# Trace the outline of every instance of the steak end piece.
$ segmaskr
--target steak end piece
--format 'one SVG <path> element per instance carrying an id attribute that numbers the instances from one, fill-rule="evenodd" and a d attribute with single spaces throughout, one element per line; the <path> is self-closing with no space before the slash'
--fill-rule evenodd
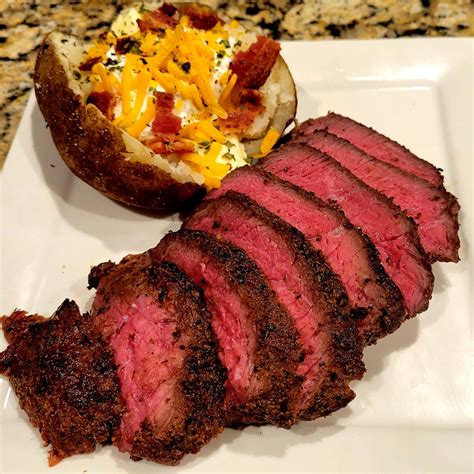
<path id="1" fill-rule="evenodd" d="M 401 145 L 376 131 L 347 117 L 335 113 L 329 112 L 326 116 L 306 121 L 302 123 L 299 129 L 294 135 L 301 134 L 310 134 L 316 130 L 324 130 L 348 141 L 361 150 L 379 160 L 390 164 L 429 182 L 435 186 L 439 187 L 443 185 L 443 177 L 439 170 L 432 164 L 420 158 Z"/>
<path id="2" fill-rule="evenodd" d="M 220 188 L 213 191 L 207 195 L 207 199 L 215 199 L 230 190 L 236 191 L 246 195 L 299 230 L 312 247 L 320 251 L 333 272 L 338 275 L 348 295 L 350 303 L 360 312 L 357 324 L 360 332 L 368 345 L 374 343 L 380 338 L 397 329 L 406 316 L 401 292 L 388 276 L 380 262 L 377 251 L 371 241 L 357 228 L 350 223 L 341 211 L 334 206 L 325 203 L 314 195 L 258 168 L 244 167 L 234 171 L 225 177 Z"/>
<path id="3" fill-rule="evenodd" d="M 223 410 L 225 371 L 218 360 L 216 342 L 211 330 L 210 321 L 200 290 L 173 264 L 165 263 L 160 265 L 153 261 L 149 252 L 128 256 L 115 266 L 101 265 L 92 270 L 91 275 L 98 290 L 91 309 L 95 324 L 112 348 L 126 410 L 114 443 L 121 451 L 129 452 L 133 460 L 144 459 L 170 465 L 176 465 L 185 454 L 198 452 L 200 448 L 224 429 Z"/>
<path id="4" fill-rule="evenodd" d="M 212 326 L 219 342 L 219 356 L 228 373 L 225 410 L 228 426 L 239 427 L 251 424 L 271 424 L 287 428 L 295 423 L 298 412 L 298 395 L 302 379 L 296 375 L 296 368 L 302 353 L 293 324 L 285 310 L 278 304 L 266 280 L 255 265 L 244 252 L 205 233 L 183 229 L 178 232 L 168 234 L 153 251 L 153 257 L 159 261 L 170 261 L 175 264 L 203 289 L 206 302 L 212 317 Z"/>
<path id="5" fill-rule="evenodd" d="M 38 428 L 45 443 L 50 444 L 49 459 L 50 467 L 69 455 L 93 452 L 97 443 L 105 444 L 111 442 L 115 431 L 119 427 L 123 406 L 112 356 L 94 326 L 89 315 L 81 316 L 77 304 L 66 299 L 50 319 L 36 315 L 28 316 L 24 311 L 15 311 L 11 316 L 2 318 L 3 331 L 10 345 L 0 356 L 0 372 L 8 377 L 22 408 L 27 414 L 33 426 Z"/>
<path id="6" fill-rule="evenodd" d="M 275 293 L 277 300 L 290 316 L 297 331 L 300 343 L 305 352 L 297 368 L 297 374 L 303 378 L 300 396 L 300 412 L 311 410 L 315 417 L 321 415 L 321 404 L 314 404 L 314 398 L 326 396 L 320 390 L 328 377 L 345 389 L 329 402 L 333 411 L 346 405 L 354 397 L 348 385 L 351 380 L 360 378 L 365 370 L 362 361 L 362 343 L 349 307 L 347 295 L 344 291 L 339 280 L 326 265 L 320 253 L 310 247 L 303 237 L 297 230 L 244 195 L 230 190 L 225 195 L 202 204 L 198 209 L 183 225 L 187 228 L 204 231 L 240 248 L 255 262 Z M 334 391 L 328 391 L 327 395 L 333 395 Z"/>

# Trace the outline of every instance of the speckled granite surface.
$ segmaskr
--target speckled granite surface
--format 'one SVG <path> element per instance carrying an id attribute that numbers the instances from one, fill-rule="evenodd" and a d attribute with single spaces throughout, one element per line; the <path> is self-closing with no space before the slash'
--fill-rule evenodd
<path id="1" fill-rule="evenodd" d="M 473 8 L 471 0 L 373 0 L 367 1 L 355 0 L 200 0 L 221 10 L 247 24 L 256 26 L 279 39 L 380 38 L 406 36 L 465 36 L 472 35 Z M 78 1 L 50 1 L 0 0 L 0 166 L 4 161 L 17 127 L 32 86 L 32 73 L 37 48 L 46 32 L 56 28 L 83 37 L 93 37 L 105 30 L 120 9 L 133 2 L 128 0 Z"/>

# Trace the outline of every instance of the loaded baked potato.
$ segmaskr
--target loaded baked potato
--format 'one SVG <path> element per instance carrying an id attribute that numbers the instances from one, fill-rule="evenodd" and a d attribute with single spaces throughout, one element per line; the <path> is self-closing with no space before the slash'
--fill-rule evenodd
<path id="1" fill-rule="evenodd" d="M 111 30 L 92 44 L 83 44 L 78 38 L 57 32 L 50 33 L 41 45 L 35 68 L 35 91 L 39 105 L 61 156 L 72 171 L 88 184 L 115 200 L 138 207 L 160 209 L 177 209 L 198 193 L 219 186 L 222 179 L 229 171 L 267 154 L 296 114 L 296 90 L 290 73 L 279 53 L 280 47 L 274 40 L 247 31 L 234 20 L 224 19 L 207 7 L 193 3 L 163 3 L 142 5 L 123 11 L 112 25 Z"/>

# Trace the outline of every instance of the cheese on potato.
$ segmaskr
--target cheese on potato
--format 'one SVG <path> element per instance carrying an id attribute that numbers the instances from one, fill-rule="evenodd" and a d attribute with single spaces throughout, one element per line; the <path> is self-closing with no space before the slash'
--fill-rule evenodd
<path id="1" fill-rule="evenodd" d="M 79 178 L 108 197 L 134 207 L 165 210 L 180 210 L 207 189 L 219 187 L 222 179 L 233 169 L 253 161 L 269 152 L 285 129 L 294 120 L 296 108 L 296 91 L 291 75 L 279 52 L 279 45 L 272 40 L 248 32 L 235 21 L 222 18 L 209 8 L 195 3 L 161 3 L 138 6 L 123 12 L 109 31 L 92 44 L 86 44 L 76 37 L 56 31 L 49 33 L 40 46 L 35 66 L 34 83 L 38 104 L 62 159 Z"/>
<path id="2" fill-rule="evenodd" d="M 177 133 L 176 140 L 192 141 L 194 150 L 186 153 L 170 153 L 166 156 L 171 162 L 179 160 L 183 161 L 194 171 L 192 175 L 195 181 L 209 188 L 218 187 L 223 176 L 231 170 L 245 165 L 252 161 L 241 141 L 245 138 L 261 138 L 268 146 L 269 140 L 264 138 L 281 96 L 280 88 L 269 78 L 261 89 L 263 110 L 243 132 L 220 131 L 219 120 L 228 118 L 226 107 L 237 79 L 229 67 L 237 52 L 247 50 L 257 39 L 256 35 L 247 31 L 234 20 L 228 23 L 220 23 L 207 30 L 191 27 L 188 16 L 182 15 L 175 27 L 164 31 L 142 30 L 138 23 L 150 12 L 148 4 L 123 10 L 113 23 L 108 34 L 88 48 L 82 62 L 99 61 L 88 71 L 81 73 L 89 82 L 86 93 L 107 91 L 116 95 L 113 112 L 115 124 L 146 145 L 154 140 L 153 122 L 155 118 L 154 97 L 157 92 L 170 93 L 174 99 L 172 114 L 180 119 L 181 128 Z M 260 148 L 254 155 L 260 156 L 271 150 Z M 124 42 L 128 42 L 125 53 L 122 49 Z M 204 177 L 196 179 L 196 172 Z"/>

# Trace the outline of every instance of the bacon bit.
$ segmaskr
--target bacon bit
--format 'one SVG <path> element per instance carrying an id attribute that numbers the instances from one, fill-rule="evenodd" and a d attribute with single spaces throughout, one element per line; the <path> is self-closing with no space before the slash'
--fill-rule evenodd
<path id="1" fill-rule="evenodd" d="M 100 92 L 91 92 L 87 99 L 87 103 L 95 105 L 110 121 L 114 121 L 114 114 L 113 110 L 116 103 L 117 98 L 115 94 L 105 91 Z"/>
<path id="2" fill-rule="evenodd" d="M 129 37 L 121 37 L 117 39 L 115 48 L 117 54 L 124 54 L 128 53 L 135 47 L 139 47 L 139 43 L 135 40 Z"/>
<path id="3" fill-rule="evenodd" d="M 181 128 L 181 119 L 178 117 L 170 113 L 165 113 L 157 111 L 156 115 L 152 123 L 152 132 L 159 134 L 174 134 L 178 133 Z"/>
<path id="4" fill-rule="evenodd" d="M 185 6 L 179 9 L 181 14 L 189 17 L 190 25 L 194 28 L 205 30 L 210 30 L 218 24 L 223 24 L 223 21 L 211 10 L 204 6 L 193 5 L 191 6 Z"/>
<path id="5" fill-rule="evenodd" d="M 222 131 L 229 133 L 242 134 L 251 125 L 254 120 L 256 116 L 252 111 L 248 109 L 238 110 L 230 113 L 229 114 L 226 120 L 219 119 L 219 124 Z"/>
<path id="6" fill-rule="evenodd" d="M 166 112 L 168 113 L 172 112 L 174 105 L 174 95 L 170 93 L 156 91 L 154 95 L 156 99 L 156 109 L 164 113 Z"/>
<path id="7" fill-rule="evenodd" d="M 248 50 L 238 52 L 230 65 L 230 69 L 238 76 L 237 85 L 244 89 L 259 89 L 266 81 L 272 70 L 281 49 L 280 45 L 275 41 L 269 38 L 262 36 L 258 36 L 256 42 L 252 44 Z"/>
<path id="8" fill-rule="evenodd" d="M 173 94 L 169 93 L 156 91 L 154 95 L 156 99 L 156 115 L 152 123 L 152 131 L 157 134 L 168 135 L 173 135 L 179 132 L 181 128 L 181 119 L 173 114 L 172 111 L 174 107 L 174 98 Z"/>
<path id="9" fill-rule="evenodd" d="M 160 10 L 169 17 L 173 17 L 176 12 L 177 12 L 177 8 L 173 5 L 171 4 L 165 3 L 158 9 Z"/>
<path id="10" fill-rule="evenodd" d="M 245 106 L 242 106 L 230 112 L 229 113 L 227 119 L 219 119 L 219 124 L 221 131 L 229 133 L 241 134 L 245 132 L 251 125 L 257 116 L 261 114 L 266 109 L 262 104 L 256 105 L 249 103 Z"/>
<path id="11" fill-rule="evenodd" d="M 164 135 L 159 135 L 155 137 L 146 141 L 145 140 L 145 145 L 149 148 L 155 153 L 164 155 L 174 153 L 190 153 L 194 152 L 194 145 L 190 142 L 185 142 L 177 140 L 174 136 Z"/>
<path id="12" fill-rule="evenodd" d="M 174 16 L 177 10 L 173 5 L 167 4 L 165 3 L 159 8 L 151 12 L 147 12 L 143 15 L 142 19 L 138 19 L 137 22 L 139 28 L 142 32 L 149 30 L 157 31 L 161 32 L 167 29 L 176 27 L 178 20 Z"/>
<path id="13" fill-rule="evenodd" d="M 84 62 L 79 65 L 79 70 L 84 71 L 91 71 L 93 66 L 101 61 L 101 57 L 94 57 L 88 59 Z"/>
<path id="14" fill-rule="evenodd" d="M 262 101 L 263 97 L 261 92 L 257 90 L 253 89 L 242 89 L 239 93 L 239 104 L 244 105 L 248 105 L 256 107 L 262 107 Z"/>
<path id="15" fill-rule="evenodd" d="M 231 95 L 231 104 L 228 118 L 224 120 L 219 120 L 220 127 L 224 132 L 242 134 L 252 124 L 256 117 L 266 109 L 262 102 L 263 98 L 262 94 L 260 91 L 252 89 L 241 89 L 239 90 L 234 90 Z"/>

